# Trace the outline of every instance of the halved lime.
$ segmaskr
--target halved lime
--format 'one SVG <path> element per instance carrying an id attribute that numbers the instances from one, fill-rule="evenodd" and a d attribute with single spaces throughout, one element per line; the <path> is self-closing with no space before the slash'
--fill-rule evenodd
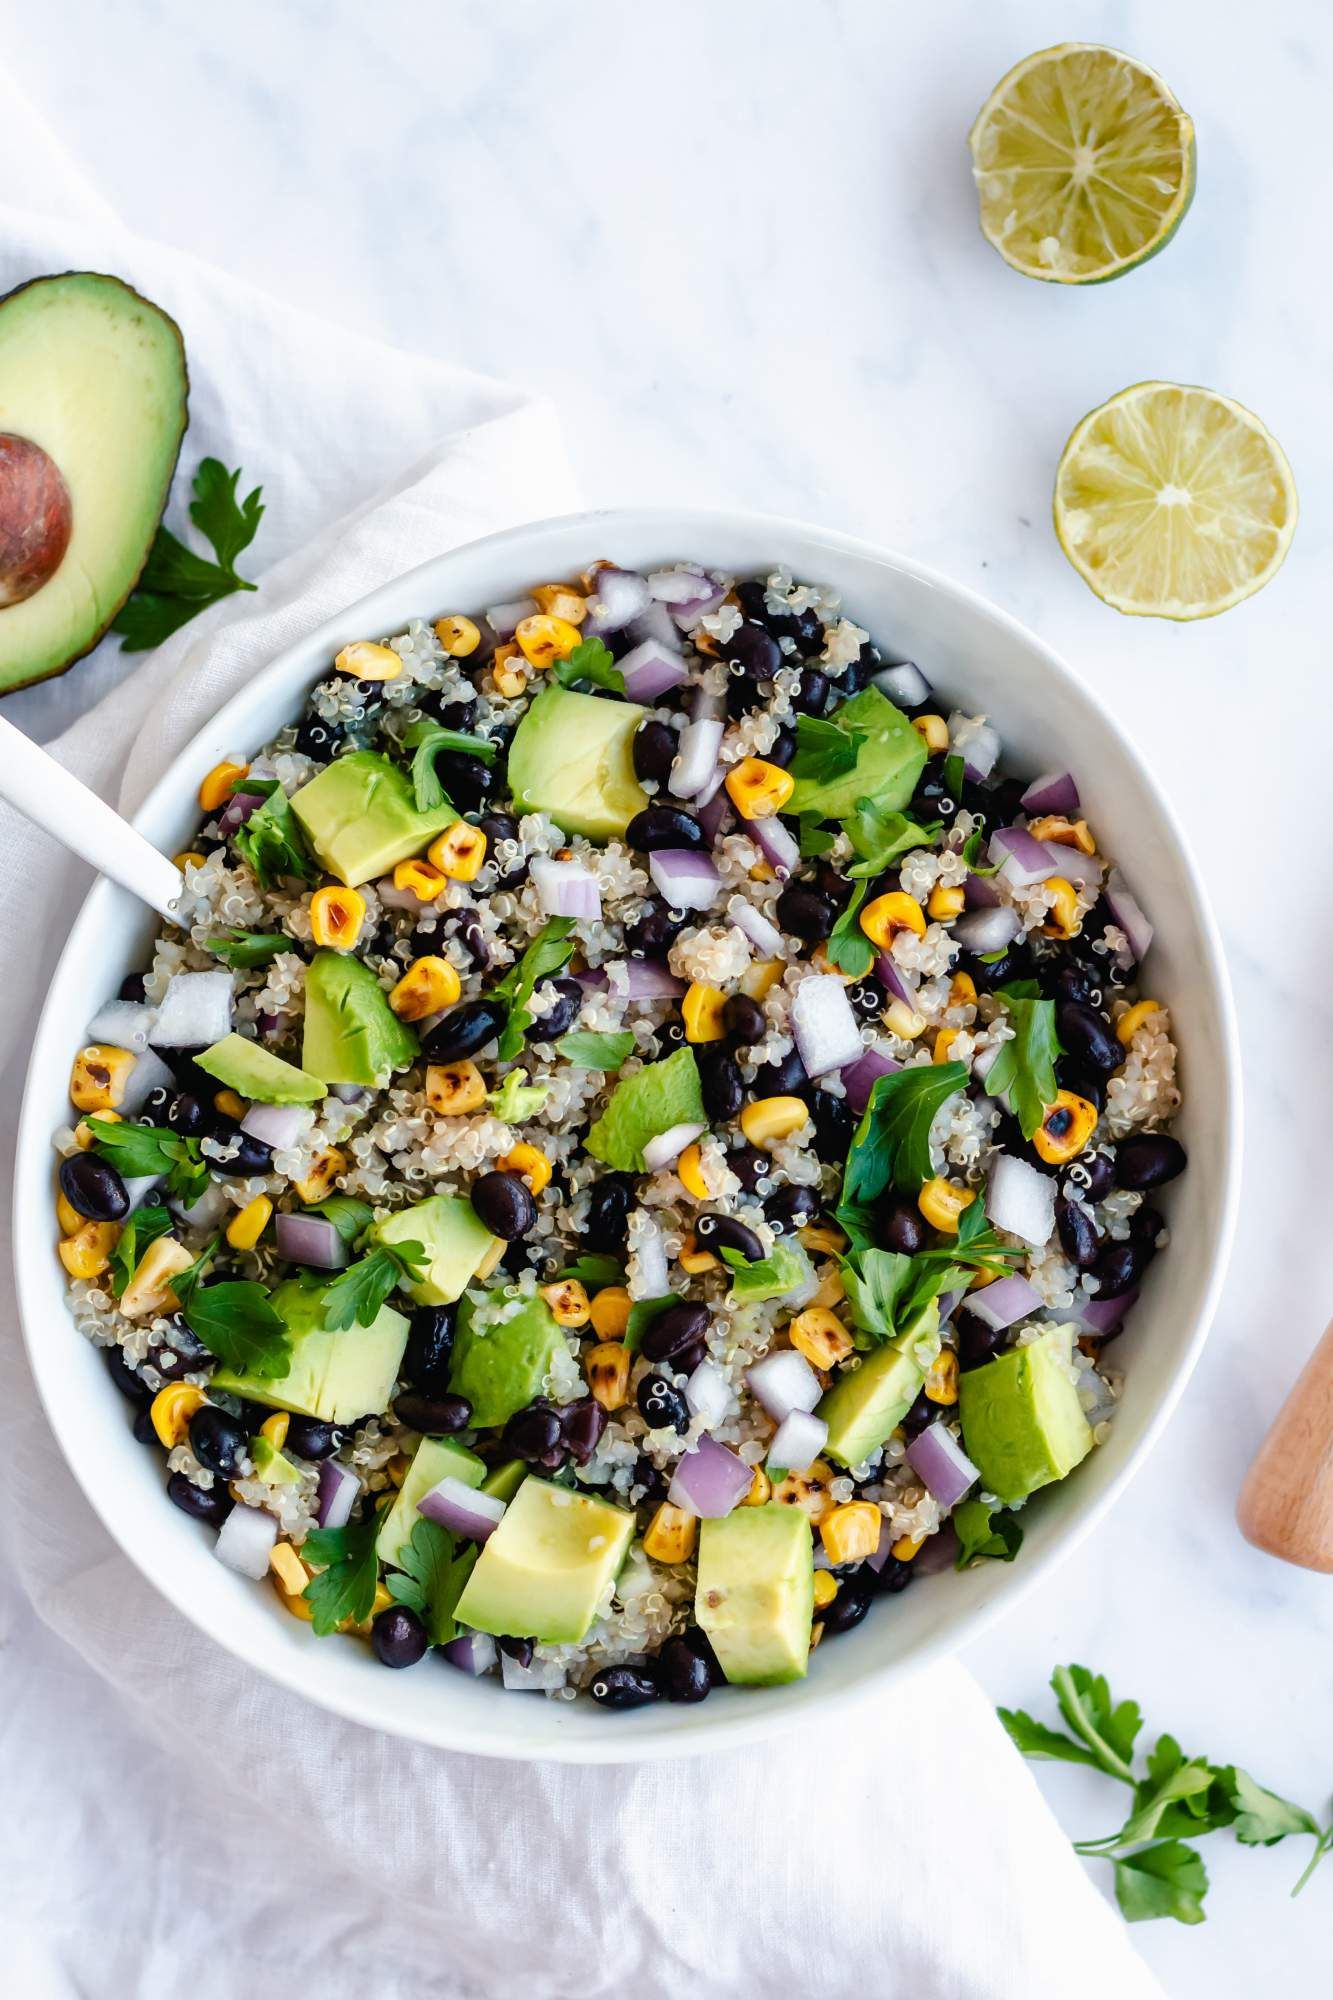
<path id="1" fill-rule="evenodd" d="M 1189 621 L 1218 614 L 1262 588 L 1281 566 L 1295 530 L 1299 503 L 1290 465 L 1281 447 L 1257 417 L 1238 403 L 1209 389 L 1150 380 L 1127 388 L 1085 417 L 1073 431 L 1059 462 L 1054 499 L 1054 524 L 1062 549 L 1099 598 L 1123 613 Z"/>
<path id="2" fill-rule="evenodd" d="M 1116 50 L 1095 44 L 1067 43 L 1028 56 L 999 81 L 968 135 L 984 234 L 1011 266 L 1025 275 L 1065 284 L 1097 283 L 1116 277 L 1158 252 L 1175 232 L 1192 198 L 1195 181 L 1194 126 L 1160 75 Z"/>

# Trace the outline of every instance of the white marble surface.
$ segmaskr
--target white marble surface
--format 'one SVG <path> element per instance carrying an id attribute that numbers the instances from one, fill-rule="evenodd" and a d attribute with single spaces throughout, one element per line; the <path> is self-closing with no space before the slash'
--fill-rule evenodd
<path id="1" fill-rule="evenodd" d="M 19 81 L 127 222 L 357 327 L 543 388 L 561 405 L 590 502 L 703 499 L 783 511 L 867 535 L 942 566 L 1029 621 L 1087 675 L 1165 778 L 1201 855 L 1232 955 L 1246 1057 L 1249 1135 L 1240 1241 L 1212 1344 L 1182 1410 L 1116 1517 L 969 1660 L 997 1701 L 1038 1707 L 1052 1662 L 1090 1661 L 1185 1741 L 1323 1809 L 1333 1791 L 1333 1582 L 1278 1567 L 1242 1544 L 1231 1515 L 1244 1464 L 1333 1305 L 1327 1250 L 1327 1108 L 1333 1083 L 1327 908 L 1333 880 L 1326 662 L 1333 361 L 1325 227 L 1333 21 L 1323 0 L 1063 1 L 932 0 L 911 10 L 879 0 L 684 0 L 656 7 L 548 0 L 396 0 L 382 7 L 243 0 L 212 8 L 75 0 L 23 14 L 9 1 L 5 52 Z M 1122 620 L 1097 604 L 1062 559 L 1048 527 L 1051 473 L 1071 424 L 1106 393 L 1151 374 L 1213 384 L 1256 408 L 1290 450 L 1304 517 L 1285 572 L 1251 605 L 1192 629 Z M 1022 53 L 1070 36 L 1118 42 L 1164 70 L 1199 124 L 1200 184 L 1193 210 L 1168 253 L 1120 283 L 1080 294 L 1025 283 L 979 237 L 963 139 L 988 87 Z M 1240 1852 L 1215 1835 L 1206 1848 L 1215 1883 L 1207 1927 L 1142 1926 L 1136 1938 L 1174 1995 L 1228 1995 L 1333 1971 L 1333 1867 L 1293 1906 L 1294 1850 Z M 7 710 L 49 734 L 116 665 L 106 648 L 98 661 Z M 1112 1806 L 1076 1773 L 1053 1772 L 1048 1789 L 1075 1835 L 1101 1833 Z M 245 445 L 246 470 L 263 476 L 263 439 Z M 270 522 L 260 551 L 280 552 L 283 526 Z"/>

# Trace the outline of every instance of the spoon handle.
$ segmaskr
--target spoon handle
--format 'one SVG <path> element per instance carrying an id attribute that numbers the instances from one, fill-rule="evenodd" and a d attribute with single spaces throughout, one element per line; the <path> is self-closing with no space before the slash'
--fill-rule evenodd
<path id="1" fill-rule="evenodd" d="M 1237 1516 L 1243 1535 L 1258 1547 L 1289 1562 L 1314 1570 L 1333 1572 L 1333 1328 L 1330 1324 L 1270 1429 L 1250 1469 L 1240 1495 Z"/>
<path id="2" fill-rule="evenodd" d="M 171 905 L 183 887 L 180 871 L 113 809 L 7 720 L 0 716 L 0 796 L 58 842 L 169 919 L 175 920 Z"/>

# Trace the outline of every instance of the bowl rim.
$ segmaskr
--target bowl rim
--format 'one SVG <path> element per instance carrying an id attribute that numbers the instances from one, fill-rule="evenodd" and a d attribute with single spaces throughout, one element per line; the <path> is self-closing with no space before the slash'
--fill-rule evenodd
<path id="1" fill-rule="evenodd" d="M 1092 1533 L 1144 1464 L 1167 1426 L 1198 1364 L 1225 1284 L 1238 1211 L 1243 1113 L 1238 1025 L 1221 937 L 1191 844 L 1160 782 L 1118 720 L 1058 653 L 1012 613 L 938 569 L 862 538 L 746 508 L 721 509 L 666 505 L 581 509 L 506 528 L 448 548 L 384 582 L 286 645 L 202 722 L 177 752 L 132 817 L 139 828 L 165 803 L 179 804 L 183 772 L 204 735 L 217 735 L 249 709 L 255 689 L 284 676 L 296 656 L 344 639 L 349 619 L 430 580 L 443 566 L 485 554 L 517 552 L 546 536 L 625 525 L 707 548 L 708 533 L 770 536 L 775 549 L 797 541 L 810 551 L 860 559 L 912 578 L 1018 642 L 1048 675 L 1070 683 L 1149 793 L 1181 865 L 1204 950 L 1202 976 L 1213 992 L 1221 1062 L 1221 1163 L 1216 1240 L 1191 1332 L 1169 1382 L 1119 1468 L 1044 1550 L 1007 1574 L 1003 1590 L 966 1609 L 899 1659 L 867 1660 L 852 1685 L 831 1690 L 843 1704 L 868 1699 L 896 1676 L 915 1673 L 973 1643 L 994 1620 L 1009 1613 Z M 439 1704 L 443 1726 L 428 1733 L 397 1717 L 392 1704 L 343 1688 L 326 1689 L 282 1656 L 258 1662 L 223 1620 L 209 1616 L 199 1598 L 169 1588 L 102 1506 L 90 1471 L 67 1453 L 58 1419 L 58 1378 L 51 1345 L 39 1339 L 36 1258 L 49 1250 L 45 1231 L 24 1229 L 30 1207 L 45 1190 L 51 1134 L 41 1103 L 51 996 L 64 985 L 71 948 L 89 915 L 116 891 L 107 878 L 96 877 L 72 920 L 36 1022 L 17 1129 L 12 1206 L 20 1325 L 39 1402 L 70 1471 L 99 1522 L 149 1585 L 196 1628 L 247 1667 L 331 1713 L 413 1743 L 506 1761 L 614 1764 L 696 1755 L 765 1740 L 796 1724 L 806 1705 L 766 1704 L 749 1716 L 744 1702 L 698 1710 L 698 1729 L 652 1727 L 650 1711 L 639 1711 L 633 1736 L 608 1728 L 604 1738 L 565 1740 L 556 1731 L 539 1752 L 509 1740 L 499 1718 L 490 1733 L 448 1723 L 449 1703 Z"/>

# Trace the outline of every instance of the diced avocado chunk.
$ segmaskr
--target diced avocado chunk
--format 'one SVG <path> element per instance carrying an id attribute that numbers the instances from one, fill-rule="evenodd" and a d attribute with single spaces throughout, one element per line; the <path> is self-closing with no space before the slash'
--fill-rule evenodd
<path id="1" fill-rule="evenodd" d="M 636 1526 L 634 1515 L 590 1494 L 530 1477 L 526 1479 L 484 1545 L 456 1610 L 459 1623 L 500 1636 L 532 1637 L 543 1643 L 572 1644 L 582 1641 L 625 1557 Z"/>
<path id="2" fill-rule="evenodd" d="M 403 1288 L 418 1305 L 437 1306 L 457 1301 L 495 1245 L 495 1239 L 478 1217 L 468 1198 L 460 1196 L 432 1196 L 375 1223 L 368 1233 L 368 1245 L 418 1243 L 426 1253 L 427 1264 L 421 1280 L 405 1281 Z"/>
<path id="3" fill-rule="evenodd" d="M 496 1466 L 488 1473 L 482 1482 L 480 1490 L 488 1496 L 507 1503 L 513 1498 L 528 1471 L 527 1463 L 521 1459 L 512 1459 Z"/>
<path id="4" fill-rule="evenodd" d="M 214 1386 L 272 1407 L 334 1423 L 345 1423 L 386 1408 L 396 1384 L 409 1330 L 407 1317 L 385 1305 L 371 1324 L 333 1331 L 322 1323 L 323 1288 L 295 1278 L 275 1288 L 270 1302 L 286 1325 L 292 1346 L 286 1374 L 273 1380 L 219 1367 L 211 1378 Z"/>
<path id="5" fill-rule="evenodd" d="M 513 737 L 508 758 L 509 785 L 518 808 L 548 813 L 565 832 L 605 841 L 624 834 L 630 820 L 650 802 L 634 772 L 632 744 L 646 710 L 635 704 L 549 686 L 530 704 Z"/>
<path id="6" fill-rule="evenodd" d="M 814 1603 L 813 1547 L 808 1516 L 799 1508 L 772 1503 L 757 1507 L 740 1507 L 725 1517 L 705 1520 L 700 1524 L 695 1617 L 712 1645 L 728 1681 L 738 1684 L 775 1685 L 801 1678 L 807 1671 Z"/>
<path id="7" fill-rule="evenodd" d="M 840 730 L 865 736 L 849 770 L 826 780 L 798 779 L 786 809 L 793 814 L 812 814 L 825 819 L 844 820 L 851 815 L 859 798 L 868 797 L 885 810 L 900 810 L 908 806 L 927 757 L 924 741 L 908 719 L 876 686 L 862 689 L 828 718 Z"/>
<path id="8" fill-rule="evenodd" d="M 262 1433 L 250 1439 L 249 1450 L 257 1477 L 269 1484 L 297 1484 L 301 1475 L 293 1462 Z"/>
<path id="9" fill-rule="evenodd" d="M 355 886 L 388 873 L 399 862 L 422 852 L 436 835 L 459 818 L 454 808 L 445 804 L 424 813 L 417 811 L 412 783 L 406 773 L 379 752 L 360 750 L 338 758 L 294 794 L 289 803 L 321 864 L 345 886 Z"/>
<path id="10" fill-rule="evenodd" d="M 376 1551 L 380 1560 L 390 1566 L 397 1566 L 419 1519 L 418 1502 L 445 1477 L 451 1477 L 470 1487 L 481 1486 L 486 1470 L 484 1463 L 476 1454 L 449 1438 L 424 1437 L 418 1446 L 393 1505 L 383 1519 L 376 1541 Z"/>
<path id="11" fill-rule="evenodd" d="M 616 1087 L 606 1109 L 585 1137 L 585 1150 L 615 1169 L 628 1172 L 643 1172 L 643 1146 L 653 1138 L 683 1124 L 704 1126 L 709 1122 L 704 1107 L 697 1061 L 693 1049 L 684 1046 L 665 1059 L 648 1065 L 621 1081 Z"/>
<path id="12" fill-rule="evenodd" d="M 846 1468 L 860 1465 L 889 1438 L 919 1394 L 931 1363 L 939 1353 L 938 1304 L 932 1300 L 914 1323 L 898 1340 L 885 1343 L 861 1358 L 859 1366 L 842 1372 L 818 1404 L 817 1415 L 830 1426 L 824 1454 Z"/>
<path id="13" fill-rule="evenodd" d="M 1071 1328 L 1054 1325 L 1027 1345 L 1010 1350 L 959 1377 L 959 1409 L 965 1449 L 980 1473 L 982 1486 L 1007 1505 L 1017 1504 L 1039 1488 L 1064 1478 L 1092 1449 L 1093 1437 L 1070 1374 Z"/>
<path id="14" fill-rule="evenodd" d="M 393 1012 L 372 970 L 356 958 L 327 949 L 317 951 L 306 972 L 302 1060 L 305 1072 L 328 1083 L 381 1087 L 396 1070 L 409 1066 L 418 1053 L 417 1037 Z"/>
<path id="15" fill-rule="evenodd" d="M 471 1403 L 473 1426 L 480 1428 L 499 1427 L 544 1391 L 555 1355 L 565 1339 L 545 1300 L 537 1294 L 506 1319 L 491 1322 L 484 1313 L 481 1325 L 476 1322 L 476 1300 L 469 1294 L 460 1306 L 448 1387 Z"/>
<path id="16" fill-rule="evenodd" d="M 327 1095 L 327 1086 L 321 1079 L 280 1058 L 237 1033 L 233 1032 L 195 1057 L 196 1065 L 219 1082 L 246 1097 L 263 1103 L 283 1105 L 312 1103 Z"/>

